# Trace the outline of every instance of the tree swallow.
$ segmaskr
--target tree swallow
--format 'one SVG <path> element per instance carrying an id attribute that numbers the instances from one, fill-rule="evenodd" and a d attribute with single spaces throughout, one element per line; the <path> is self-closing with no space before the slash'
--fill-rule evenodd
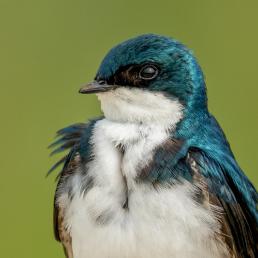
<path id="1" fill-rule="evenodd" d="M 53 153 L 69 149 L 69 153 L 52 167 L 51 172 L 59 165 L 63 164 L 58 180 L 54 203 L 54 225 L 56 239 L 62 242 L 67 258 L 239 258 L 258 258 L 257 239 L 258 214 L 257 209 L 257 192 L 237 163 L 224 134 L 216 120 L 208 111 L 205 81 L 202 71 L 191 51 L 178 41 L 160 35 L 146 34 L 126 41 L 111 49 L 102 62 L 93 82 L 82 87 L 79 92 L 84 94 L 97 93 L 104 116 L 86 123 L 75 124 L 58 131 L 58 140 L 51 145 L 56 147 Z"/>

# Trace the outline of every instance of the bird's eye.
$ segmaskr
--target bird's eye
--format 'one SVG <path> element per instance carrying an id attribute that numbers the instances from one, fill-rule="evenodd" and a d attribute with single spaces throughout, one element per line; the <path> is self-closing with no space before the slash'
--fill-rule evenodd
<path id="1" fill-rule="evenodd" d="M 158 70 L 156 66 L 152 65 L 146 65 L 142 67 L 139 73 L 139 77 L 142 79 L 147 80 L 151 80 L 155 78 L 158 74 Z"/>

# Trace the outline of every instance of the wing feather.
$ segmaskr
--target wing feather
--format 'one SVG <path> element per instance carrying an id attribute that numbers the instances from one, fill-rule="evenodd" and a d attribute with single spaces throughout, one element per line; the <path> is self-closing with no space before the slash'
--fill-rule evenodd
<path id="1" fill-rule="evenodd" d="M 188 180 L 195 184 L 200 191 L 196 192 L 195 199 L 208 209 L 212 207 L 216 207 L 215 211 L 221 225 L 220 231 L 216 232 L 216 236 L 220 242 L 225 243 L 232 258 L 253 258 L 258 257 L 257 240 L 258 235 L 256 215 L 252 212 L 255 210 L 255 203 L 257 203 L 257 193 L 251 184 L 241 170 L 237 171 L 228 171 L 227 168 L 237 169 L 237 165 L 228 163 L 233 159 L 228 159 L 229 161 L 223 160 L 223 162 L 216 161 L 200 149 L 188 147 L 186 142 L 172 138 L 156 149 L 153 158 L 149 164 L 140 171 L 139 176 L 139 180 L 149 181 L 153 184 L 171 183 L 172 185 L 175 181 Z M 242 178 L 241 187 L 237 187 L 230 175 L 235 174 Z M 238 189 L 248 189 L 249 192 L 245 195 Z M 247 203 L 245 199 L 246 196 L 251 196 Z M 224 162 L 228 162 L 227 166 L 223 167 Z"/>
<path id="2" fill-rule="evenodd" d="M 70 191 L 69 187 L 66 187 L 66 183 L 70 177 L 74 174 L 77 168 L 82 165 L 82 159 L 84 163 L 90 161 L 90 143 L 89 143 L 93 127 L 94 127 L 95 122 L 99 120 L 97 119 L 86 124 L 82 123 L 72 125 L 58 131 L 57 134 L 58 139 L 48 147 L 55 148 L 51 155 L 67 150 L 69 150 L 68 154 L 67 154 L 54 164 L 48 172 L 47 175 L 51 174 L 55 170 L 60 166 L 63 165 L 63 166 L 57 177 L 58 181 L 55 195 L 54 204 L 53 224 L 54 228 L 54 233 L 56 240 L 61 242 L 62 244 L 67 258 L 73 258 L 72 243 L 72 238 L 70 234 L 69 229 L 65 221 L 65 216 L 66 206 L 60 203 L 60 199 L 63 194 L 71 198 Z"/>
<path id="3" fill-rule="evenodd" d="M 220 215 L 221 231 L 219 237 L 226 242 L 233 257 L 244 258 L 253 258 L 258 257 L 258 250 L 257 246 L 258 240 L 258 230 L 256 218 L 252 213 L 250 208 L 244 200 L 242 195 L 237 188 L 230 177 L 228 171 L 225 171 L 223 167 L 204 153 L 195 149 L 189 151 L 190 161 L 190 165 L 194 174 L 198 173 L 203 182 L 205 182 L 208 190 L 209 202 L 213 205 L 220 207 L 222 211 Z M 195 165 L 195 171 L 193 168 L 193 161 Z M 252 187 L 251 183 L 249 187 Z M 257 199 L 253 201 L 257 201 Z"/>

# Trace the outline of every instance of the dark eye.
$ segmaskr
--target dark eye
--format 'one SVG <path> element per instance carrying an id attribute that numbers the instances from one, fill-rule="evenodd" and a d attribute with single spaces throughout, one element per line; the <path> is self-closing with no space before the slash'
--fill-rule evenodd
<path id="1" fill-rule="evenodd" d="M 154 79 L 158 74 L 158 70 L 156 66 L 152 65 L 146 65 L 142 67 L 139 73 L 139 76 L 141 79 L 148 80 Z"/>

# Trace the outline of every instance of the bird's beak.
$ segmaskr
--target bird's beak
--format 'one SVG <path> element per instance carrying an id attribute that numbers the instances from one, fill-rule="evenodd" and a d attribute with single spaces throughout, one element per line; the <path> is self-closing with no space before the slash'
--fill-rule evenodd
<path id="1" fill-rule="evenodd" d="M 110 85 L 103 82 L 100 82 L 94 81 L 85 85 L 80 88 L 79 93 L 86 94 L 102 92 L 104 92 L 117 88 L 117 85 Z"/>

